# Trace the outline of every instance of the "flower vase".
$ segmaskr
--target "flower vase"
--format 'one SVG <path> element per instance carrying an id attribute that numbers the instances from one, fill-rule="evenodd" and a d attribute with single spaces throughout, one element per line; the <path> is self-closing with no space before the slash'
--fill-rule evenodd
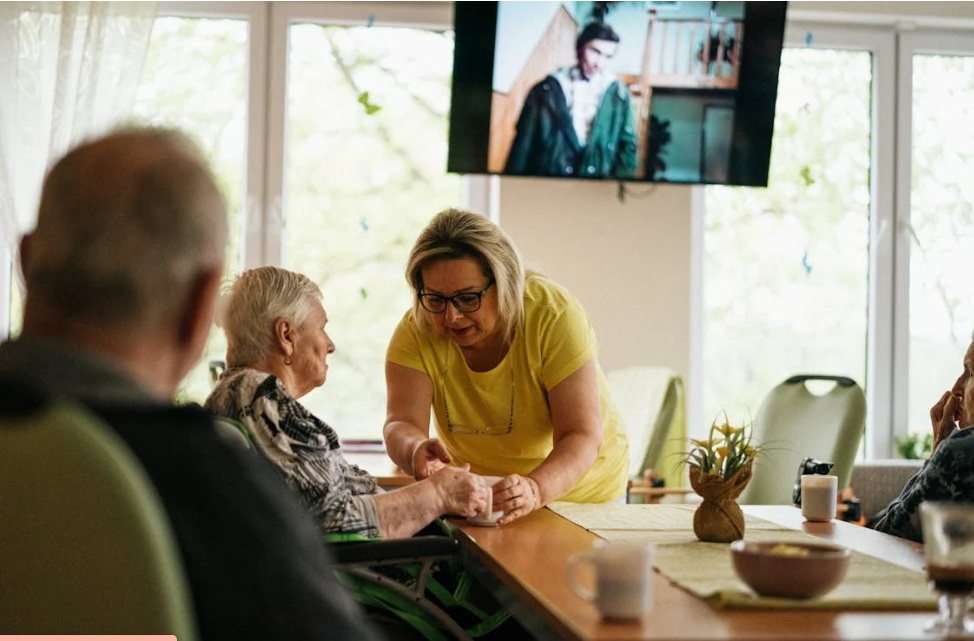
<path id="1" fill-rule="evenodd" d="M 736 500 L 744 490 L 752 475 L 752 461 L 748 461 L 726 479 L 717 474 L 701 473 L 699 468 L 691 466 L 689 475 L 692 488 L 703 500 L 694 514 L 693 525 L 695 535 L 702 541 L 724 543 L 744 538 L 745 524 L 744 515 Z"/>

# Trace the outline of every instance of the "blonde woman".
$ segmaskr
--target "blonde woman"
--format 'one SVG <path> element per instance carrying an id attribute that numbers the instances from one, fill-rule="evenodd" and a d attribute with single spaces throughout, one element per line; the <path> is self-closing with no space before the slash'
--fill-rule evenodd
<path id="1" fill-rule="evenodd" d="M 506 477 L 493 487 L 495 509 L 506 512 L 499 523 L 508 523 L 553 501 L 604 502 L 623 500 L 628 474 L 628 444 L 620 417 L 609 397 L 607 384 L 597 361 L 597 343 L 585 311 L 568 291 L 538 274 L 526 275 L 516 248 L 504 231 L 480 214 L 449 209 L 435 216 L 417 240 L 409 257 L 406 276 L 415 296 L 414 304 L 395 330 L 387 354 L 387 421 L 383 430 L 388 452 L 398 465 L 422 480 L 453 464 L 467 464 L 478 474 Z M 430 411 L 435 415 L 438 437 L 430 438 Z"/>

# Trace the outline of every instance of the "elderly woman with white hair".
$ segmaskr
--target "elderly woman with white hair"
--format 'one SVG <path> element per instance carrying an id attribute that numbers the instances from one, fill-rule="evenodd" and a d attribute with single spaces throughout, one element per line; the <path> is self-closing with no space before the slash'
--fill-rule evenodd
<path id="1" fill-rule="evenodd" d="M 289 485 L 298 491 L 325 532 L 355 533 L 370 537 L 395 538 L 409 537 L 443 514 L 471 516 L 485 509 L 488 489 L 484 480 L 462 467 L 445 467 L 421 482 L 387 493 L 378 488 L 374 476 L 345 461 L 338 436 L 333 428 L 309 412 L 297 399 L 325 383 L 328 369 L 327 357 L 336 350 L 326 331 L 327 315 L 321 303 L 322 294 L 318 286 L 305 276 L 276 267 L 263 267 L 243 272 L 230 288 L 222 324 L 228 340 L 227 367 L 205 404 L 210 411 L 245 424 L 260 450 L 282 470 Z"/>

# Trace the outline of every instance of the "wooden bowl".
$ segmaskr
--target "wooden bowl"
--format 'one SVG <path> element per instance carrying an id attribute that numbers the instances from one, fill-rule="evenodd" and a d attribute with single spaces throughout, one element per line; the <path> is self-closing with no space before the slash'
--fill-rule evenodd
<path id="1" fill-rule="evenodd" d="M 851 554 L 850 550 L 833 545 L 783 542 L 768 542 L 758 543 L 739 540 L 730 545 L 734 569 L 739 577 L 758 594 L 763 596 L 802 599 L 816 598 L 824 595 L 836 587 L 845 576 Z"/>

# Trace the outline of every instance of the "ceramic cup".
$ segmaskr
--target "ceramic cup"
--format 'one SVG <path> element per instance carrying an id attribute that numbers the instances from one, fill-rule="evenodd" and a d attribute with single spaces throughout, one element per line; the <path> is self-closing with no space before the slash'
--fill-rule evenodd
<path id="1" fill-rule="evenodd" d="M 836 516 L 837 502 L 837 477 L 833 475 L 801 475 L 801 506 L 802 514 L 806 520 L 824 522 L 833 520 Z"/>
<path id="2" fill-rule="evenodd" d="M 502 480 L 505 477 L 497 476 L 483 476 L 482 478 L 486 481 L 489 490 L 487 498 L 487 504 L 485 510 L 468 519 L 469 522 L 481 526 L 497 526 L 497 520 L 503 516 L 503 511 L 493 511 L 493 494 L 492 489 L 493 485 Z"/>
<path id="3" fill-rule="evenodd" d="M 653 576 L 652 564 L 654 549 L 652 545 L 644 542 L 607 543 L 601 540 L 592 551 L 574 555 L 569 559 L 568 570 L 569 585 L 576 595 L 595 604 L 604 619 L 637 619 L 648 613 L 651 607 Z M 595 590 L 591 591 L 579 584 L 577 576 L 581 564 L 591 564 L 595 572 Z"/>

